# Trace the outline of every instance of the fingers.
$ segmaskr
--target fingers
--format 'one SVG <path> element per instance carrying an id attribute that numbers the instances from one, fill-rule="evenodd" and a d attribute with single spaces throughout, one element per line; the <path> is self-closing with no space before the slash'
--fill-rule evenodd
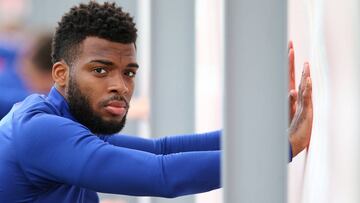
<path id="1" fill-rule="evenodd" d="M 288 43 L 288 49 L 289 51 L 292 47 L 293 49 L 293 41 L 291 39 Z"/>
<path id="2" fill-rule="evenodd" d="M 292 121 L 296 111 L 296 104 L 297 98 L 297 94 L 296 89 L 295 91 L 294 89 L 289 92 L 289 120 L 291 124 L 291 120 Z"/>
<path id="3" fill-rule="evenodd" d="M 310 77 L 308 77 L 306 81 L 306 85 L 305 87 L 303 99 L 304 101 L 304 106 L 307 108 L 312 108 L 312 81 Z"/>
<path id="4" fill-rule="evenodd" d="M 304 62 L 304 67 L 301 80 L 299 87 L 298 102 L 306 107 L 307 107 L 310 105 L 312 105 L 312 101 L 311 97 L 312 93 L 312 83 L 310 75 L 310 66 L 308 62 L 306 62 L 305 64 Z"/>
<path id="5" fill-rule="evenodd" d="M 289 93 L 289 101 L 290 109 L 293 111 L 297 110 L 296 109 L 295 104 L 297 100 L 298 94 L 296 90 L 291 90 Z"/>
<path id="6" fill-rule="evenodd" d="M 289 96 L 290 104 L 294 103 L 296 101 L 297 97 L 297 93 L 295 89 L 289 91 Z"/>
<path id="7" fill-rule="evenodd" d="M 304 76 L 307 77 L 305 78 L 310 77 L 310 66 L 309 62 L 305 62 L 304 65 Z"/>
<path id="8" fill-rule="evenodd" d="M 288 57 L 289 75 L 289 91 L 293 89 L 295 89 L 295 57 L 293 45 L 292 41 L 290 41 L 288 47 Z"/>
<path id="9" fill-rule="evenodd" d="M 298 100 L 301 101 L 302 99 L 304 89 L 305 91 L 306 81 L 309 76 L 310 78 L 310 73 L 309 64 L 310 63 L 306 62 L 305 61 L 302 73 L 301 80 L 299 86 L 298 93 L 299 91 Z"/>

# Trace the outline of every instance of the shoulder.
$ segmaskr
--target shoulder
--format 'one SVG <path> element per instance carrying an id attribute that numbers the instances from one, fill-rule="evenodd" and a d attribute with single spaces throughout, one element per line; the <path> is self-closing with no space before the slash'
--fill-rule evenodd
<path id="1" fill-rule="evenodd" d="M 55 152 L 65 152 L 69 149 L 76 146 L 84 140 L 89 142 L 95 140 L 100 140 L 94 135 L 84 126 L 74 121 L 57 115 L 45 113 L 37 113 L 25 115 L 18 121 L 14 122 L 13 129 L 13 143 L 16 150 L 17 157 L 21 163 L 26 165 L 26 163 L 31 162 L 28 158 L 32 159 L 35 157 L 41 157 L 43 153 L 49 154 L 45 156 L 53 156 Z"/>
<path id="2" fill-rule="evenodd" d="M 21 139 L 22 142 L 33 142 L 34 140 L 41 141 L 55 141 L 60 138 L 64 139 L 69 136 L 76 135 L 86 134 L 90 134 L 90 131 L 84 126 L 72 120 L 58 115 L 40 111 L 37 112 L 28 112 L 21 116 L 20 118 L 13 122 L 13 128 L 14 138 Z"/>
<path id="3" fill-rule="evenodd" d="M 86 135 L 91 134 L 87 128 L 79 123 L 67 118 L 63 117 L 56 108 L 41 95 L 34 95 L 29 97 L 16 107 L 13 113 L 12 120 L 12 134 L 17 147 L 26 147 L 30 145 L 38 144 L 40 146 L 50 142 L 54 143 L 57 139 L 61 138 L 63 139 L 69 136 L 76 135 Z"/>
<path id="4" fill-rule="evenodd" d="M 17 117 L 22 117 L 28 114 L 41 113 L 45 113 L 52 114 L 56 115 L 58 111 L 56 109 L 54 105 L 52 104 L 47 100 L 45 95 L 36 94 L 32 94 L 27 97 L 21 102 L 15 104 L 13 108 L 14 108 L 14 116 Z"/>

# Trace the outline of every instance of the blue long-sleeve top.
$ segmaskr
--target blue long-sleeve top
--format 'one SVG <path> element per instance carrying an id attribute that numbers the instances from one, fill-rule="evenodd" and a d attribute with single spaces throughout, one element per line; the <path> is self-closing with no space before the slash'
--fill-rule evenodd
<path id="1" fill-rule="evenodd" d="M 146 139 L 124 135 L 102 136 L 95 135 L 86 127 L 77 122 L 71 115 L 66 101 L 54 87 L 47 97 L 35 94 L 28 97 L 22 102 L 14 106 L 12 110 L 0 122 L 0 202 L 41 202 L 67 202 L 83 202 L 90 203 L 99 201 L 96 192 L 143 196 L 151 196 L 172 197 L 209 191 L 220 187 L 220 131 L 195 135 L 171 136 L 158 139 Z"/>

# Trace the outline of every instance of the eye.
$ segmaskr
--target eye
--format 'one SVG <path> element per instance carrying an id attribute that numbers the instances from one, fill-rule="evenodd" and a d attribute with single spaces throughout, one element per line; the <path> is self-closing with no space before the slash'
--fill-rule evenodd
<path id="1" fill-rule="evenodd" d="M 104 69 L 106 68 L 101 67 L 97 67 L 92 70 L 97 74 L 104 74 L 108 72 Z"/>
<path id="2" fill-rule="evenodd" d="M 135 77 L 136 73 L 135 71 L 129 71 L 125 72 L 125 74 L 126 75 L 131 78 Z"/>

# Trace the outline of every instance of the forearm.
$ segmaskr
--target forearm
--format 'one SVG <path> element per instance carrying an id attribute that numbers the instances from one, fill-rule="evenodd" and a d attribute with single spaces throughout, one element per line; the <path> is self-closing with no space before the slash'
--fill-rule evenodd
<path id="1" fill-rule="evenodd" d="M 206 151 L 221 150 L 221 131 L 215 131 L 199 134 L 191 134 L 185 135 L 169 136 L 159 139 L 157 143 L 158 146 L 161 150 L 162 154 L 168 154 L 181 152 L 198 151 Z"/>
<path id="2" fill-rule="evenodd" d="M 160 149 L 159 147 L 158 149 L 157 139 L 143 138 L 138 136 L 124 135 L 116 134 L 118 135 L 116 135 L 101 137 L 101 139 L 113 145 L 118 147 L 122 147 L 132 149 L 146 152 L 154 154 L 161 154 Z"/>
<path id="3" fill-rule="evenodd" d="M 95 191 L 110 193 L 141 196 L 157 196 L 170 198 L 185 195 L 198 193 L 212 190 L 220 187 L 220 151 L 202 152 L 190 152 L 167 155 L 156 155 L 144 152 L 128 149 L 121 149 L 116 153 L 125 153 L 121 156 L 114 156 L 112 150 L 97 153 L 92 156 L 93 161 L 89 162 L 82 174 L 79 184 Z"/>
<path id="4" fill-rule="evenodd" d="M 130 148 L 155 154 L 168 154 L 181 152 L 198 151 L 205 151 L 220 150 L 221 131 L 216 131 L 212 132 L 198 134 L 181 135 L 171 136 L 167 136 L 162 138 L 154 139 L 147 139 L 135 136 L 121 135 L 115 135 L 107 137 L 103 137 L 104 141 L 108 142 L 113 145 L 120 147 Z"/>

